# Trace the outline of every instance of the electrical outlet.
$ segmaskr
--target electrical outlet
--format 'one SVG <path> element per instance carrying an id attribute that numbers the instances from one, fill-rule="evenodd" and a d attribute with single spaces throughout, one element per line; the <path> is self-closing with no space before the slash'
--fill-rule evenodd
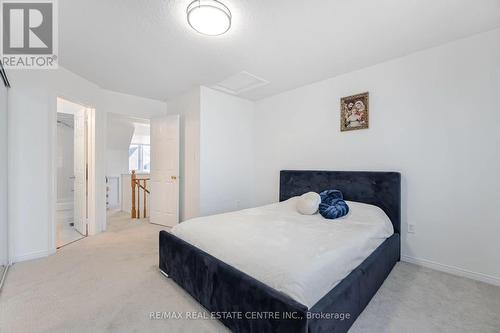
<path id="1" fill-rule="evenodd" d="M 412 234 L 415 233 L 415 226 L 414 224 L 410 224 L 410 223 L 406 226 L 408 226 L 407 232 Z"/>

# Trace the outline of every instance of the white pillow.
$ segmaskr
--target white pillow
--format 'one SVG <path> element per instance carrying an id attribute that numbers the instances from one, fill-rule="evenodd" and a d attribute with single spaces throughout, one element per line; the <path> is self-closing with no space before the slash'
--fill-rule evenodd
<path id="1" fill-rule="evenodd" d="M 296 207 L 298 212 L 304 215 L 312 215 L 317 213 L 318 211 L 319 206 L 321 202 L 321 198 L 319 194 L 314 192 L 309 192 L 300 196 L 297 202 L 297 203 Z"/>

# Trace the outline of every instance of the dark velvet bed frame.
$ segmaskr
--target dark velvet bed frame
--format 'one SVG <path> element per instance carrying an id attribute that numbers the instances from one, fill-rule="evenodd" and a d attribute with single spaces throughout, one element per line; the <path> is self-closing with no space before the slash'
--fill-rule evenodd
<path id="1" fill-rule="evenodd" d="M 161 231 L 159 237 L 159 262 L 160 270 L 185 290 L 210 312 L 212 317 L 218 319 L 233 332 L 282 332 L 286 333 L 301 332 L 347 332 L 356 319 L 369 302 L 400 258 L 400 221 L 401 217 L 400 196 L 400 173 L 391 172 L 286 171 L 285 171 L 280 172 L 280 201 L 311 191 L 319 192 L 328 189 L 338 189 L 342 191 L 346 200 L 361 202 L 375 205 L 383 209 L 392 221 L 395 233 L 385 241 L 364 261 L 310 309 L 289 297 L 188 243 L 165 231 Z"/>

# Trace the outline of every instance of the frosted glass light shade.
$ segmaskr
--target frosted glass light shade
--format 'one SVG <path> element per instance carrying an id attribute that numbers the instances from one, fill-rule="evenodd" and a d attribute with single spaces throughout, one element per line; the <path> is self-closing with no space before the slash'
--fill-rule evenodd
<path id="1" fill-rule="evenodd" d="M 231 25 L 231 13 L 226 5 L 216 0 L 195 0 L 187 7 L 187 19 L 190 26 L 196 31 L 202 34 L 213 36 L 221 35 L 228 31 Z"/>

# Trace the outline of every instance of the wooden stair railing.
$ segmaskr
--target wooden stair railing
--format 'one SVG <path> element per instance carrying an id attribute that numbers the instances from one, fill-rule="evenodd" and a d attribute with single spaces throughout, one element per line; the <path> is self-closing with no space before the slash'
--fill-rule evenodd
<path id="1" fill-rule="evenodd" d="M 132 201 L 131 218 L 134 219 L 134 218 L 139 219 L 141 218 L 140 200 L 141 196 L 141 189 L 143 194 L 143 214 L 142 218 L 147 218 L 147 195 L 151 194 L 147 187 L 147 182 L 151 178 L 138 178 L 134 169 L 131 175 L 132 197 Z M 137 201 L 136 198 L 136 192 L 137 194 Z"/>

